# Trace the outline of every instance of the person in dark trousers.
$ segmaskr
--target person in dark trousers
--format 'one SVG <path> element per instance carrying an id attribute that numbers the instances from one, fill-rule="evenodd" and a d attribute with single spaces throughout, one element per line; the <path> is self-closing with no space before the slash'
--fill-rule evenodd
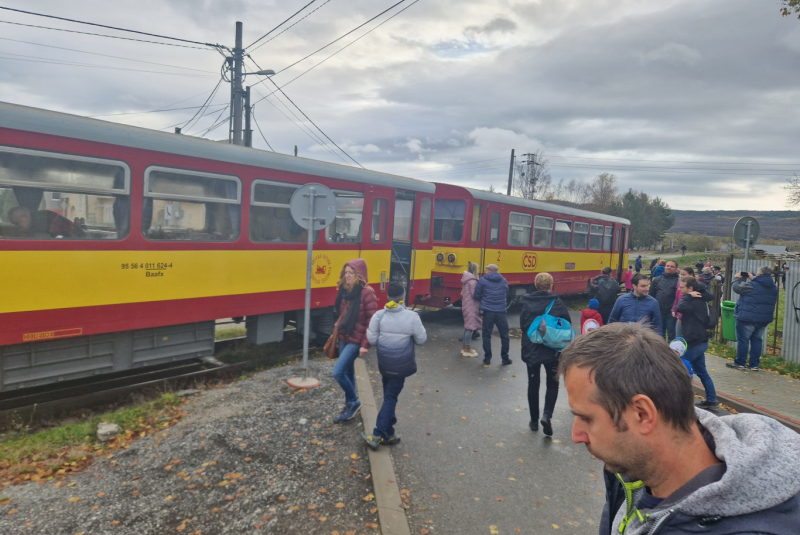
<path id="1" fill-rule="evenodd" d="M 564 377 L 569 406 L 573 415 L 572 442 L 585 444 L 588 452 L 605 464 L 606 501 L 600 520 L 599 535 L 656 535 L 700 533 L 708 535 L 755 534 L 787 535 L 797 534 L 800 521 L 800 436 L 771 418 L 753 414 L 738 414 L 721 417 L 693 406 L 694 398 L 691 381 L 681 360 L 662 338 L 641 325 L 616 323 L 576 338 L 562 353 L 558 370 Z"/>
<path id="2" fill-rule="evenodd" d="M 686 254 L 687 247 L 685 244 L 681 246 L 682 256 L 685 256 Z"/>
<path id="3" fill-rule="evenodd" d="M 725 366 L 742 370 L 748 369 L 747 355 L 749 350 L 749 370 L 758 372 L 763 346 L 763 339 L 767 326 L 772 322 L 775 306 L 779 292 L 771 277 L 772 271 L 768 265 L 758 269 L 758 276 L 740 272 L 736 274 L 731 289 L 740 296 L 733 311 L 736 322 L 737 354 L 734 363 L 727 363 Z"/>
<path id="4" fill-rule="evenodd" d="M 483 364 L 489 365 L 492 357 L 491 336 L 496 325 L 501 339 L 501 364 L 506 365 L 513 363 L 509 357 L 510 342 L 507 315 L 508 284 L 505 278 L 499 274 L 499 266 L 490 263 L 486 268 L 487 273 L 479 279 L 473 294 L 474 299 L 480 302 L 480 309 L 483 313 L 483 321 L 482 330 L 484 355 Z"/>
<path id="5" fill-rule="evenodd" d="M 650 290 L 650 295 L 658 301 L 662 323 L 662 331 L 667 337 L 668 342 L 672 341 L 676 336 L 676 326 L 677 318 L 672 315 L 672 308 L 680 279 L 676 260 L 670 260 L 665 263 L 663 274 L 653 278 Z"/>
<path id="6" fill-rule="evenodd" d="M 404 307 L 405 288 L 400 283 L 390 282 L 387 292 L 388 302 L 382 311 L 376 312 L 371 318 L 367 332 L 367 340 L 376 347 L 378 366 L 382 378 L 383 394 L 383 402 L 376 419 L 376 424 L 372 434 L 362 433 L 362 437 L 371 449 L 377 450 L 380 445 L 395 445 L 401 440 L 395 433 L 394 425 L 398 422 L 395 413 L 398 397 L 403 388 L 405 379 L 416 373 L 415 346 L 425 343 L 427 337 L 425 329 L 418 314 L 408 310 Z"/>
<path id="7" fill-rule="evenodd" d="M 540 374 L 544 367 L 546 389 L 541 421 L 543 433 L 547 436 L 552 436 L 553 432 L 551 422 L 558 394 L 559 383 L 557 373 L 560 351 L 538 344 L 532 343 L 527 335 L 530 326 L 537 317 L 544 315 L 548 305 L 553 304 L 548 314 L 571 322 L 569 311 L 557 294 L 551 292 L 554 278 L 548 273 L 542 272 L 535 277 L 535 291 L 522 297 L 523 307 L 520 317 L 520 325 L 522 333 L 521 346 L 521 357 L 527 366 L 528 380 L 528 398 L 530 417 L 529 427 L 533 431 L 538 431 Z"/>
<path id="8" fill-rule="evenodd" d="M 617 300 L 609 317 L 609 323 L 619 322 L 632 323 L 643 321 L 653 329 L 656 333 L 663 334 L 659 303 L 649 295 L 650 283 L 647 276 L 642 274 L 637 274 L 632 279 L 633 291 L 622 296 Z"/>
<path id="9" fill-rule="evenodd" d="M 638 255 L 635 261 L 634 267 L 635 271 L 637 274 L 641 271 L 642 267 L 642 256 Z"/>
<path id="10" fill-rule="evenodd" d="M 653 271 L 658 264 L 660 259 L 660 257 L 655 257 L 651 262 L 649 266 L 649 269 L 651 273 L 651 275 Z"/>
<path id="11" fill-rule="evenodd" d="M 682 333 L 687 345 L 683 358 L 689 362 L 695 375 L 699 377 L 705 390 L 706 399 L 697 405 L 702 408 L 713 408 L 719 405 L 717 399 L 714 384 L 706 368 L 705 357 L 705 352 L 708 348 L 708 338 L 707 323 L 710 313 L 709 308 L 700 291 L 700 283 L 693 277 L 686 277 L 680 281 L 680 290 L 683 295 L 677 307 L 677 311 L 682 317 Z"/>
<path id="12" fill-rule="evenodd" d="M 590 293 L 599 303 L 598 311 L 603 319 L 603 324 L 607 324 L 610 312 L 613 308 L 620 290 L 620 286 L 618 282 L 611 277 L 612 270 L 608 265 L 602 269 L 601 274 L 590 281 L 589 287 Z"/>

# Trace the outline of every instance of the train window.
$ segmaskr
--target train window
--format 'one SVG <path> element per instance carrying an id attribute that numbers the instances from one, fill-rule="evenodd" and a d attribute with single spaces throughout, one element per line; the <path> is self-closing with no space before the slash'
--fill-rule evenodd
<path id="1" fill-rule="evenodd" d="M 115 240 L 127 236 L 130 224 L 130 171 L 126 163 L 117 161 L 0 146 L 0 238 L 45 239 Z"/>
<path id="2" fill-rule="evenodd" d="M 501 216 L 500 212 L 492 212 L 490 226 L 490 244 L 499 244 L 499 235 Z"/>
<path id="3" fill-rule="evenodd" d="M 481 240 L 482 218 L 482 205 L 478 204 L 474 204 L 473 206 L 471 228 L 471 242 L 478 242 Z"/>
<path id="4" fill-rule="evenodd" d="M 520 213 L 512 212 L 509 215 L 508 239 L 508 246 L 520 246 L 527 247 L 530 242 L 531 236 L 531 225 L 532 215 Z"/>
<path id="5" fill-rule="evenodd" d="M 599 225 L 591 224 L 590 235 L 589 248 L 592 250 L 599 250 L 602 248 L 603 240 L 603 226 Z"/>
<path id="6" fill-rule="evenodd" d="M 573 232 L 572 249 L 586 249 L 588 244 L 588 239 L 589 223 L 575 222 L 574 225 Z"/>
<path id="7" fill-rule="evenodd" d="M 388 214 L 388 200 L 376 198 L 373 202 L 372 223 L 371 237 L 372 243 L 380 244 L 386 242 Z"/>
<path id="8" fill-rule="evenodd" d="M 558 219 L 556 220 L 555 231 L 554 247 L 559 248 L 568 249 L 570 246 L 572 231 L 572 221 Z"/>
<path id="9" fill-rule="evenodd" d="M 261 243 L 307 243 L 308 231 L 297 224 L 290 214 L 289 205 L 292 196 L 299 186 L 291 184 L 270 182 L 262 180 L 255 180 L 252 185 L 251 194 L 251 203 L 249 221 L 249 233 L 251 241 Z M 315 243 L 318 238 L 319 233 L 317 230 L 312 238 Z"/>
<path id="10" fill-rule="evenodd" d="M 418 241 L 421 243 L 426 243 L 429 241 L 431 221 L 431 212 L 432 202 L 431 198 L 424 197 L 421 201 L 419 226 Z"/>
<path id="11" fill-rule="evenodd" d="M 363 193 L 350 191 L 334 190 L 337 202 L 337 214 L 335 220 L 326 230 L 326 238 L 329 243 L 347 243 L 352 244 L 361 242 L 362 224 L 364 199 L 363 198 Z"/>
<path id="12" fill-rule="evenodd" d="M 461 241 L 463 237 L 466 204 L 465 200 L 436 199 L 434 207 L 434 232 L 433 237 L 434 241 L 455 242 Z"/>
<path id="13" fill-rule="evenodd" d="M 215 242 L 222 241 L 234 241 L 239 237 L 241 213 L 241 182 L 235 177 L 197 171 L 151 166 L 144 171 L 144 197 L 142 223 L 142 232 L 147 239 L 154 240 Z"/>
<path id="14" fill-rule="evenodd" d="M 404 241 L 411 241 L 411 225 L 413 214 L 413 201 L 404 199 L 395 199 L 395 208 L 393 230 L 393 240 Z"/>
<path id="15" fill-rule="evenodd" d="M 607 251 L 611 251 L 613 231 L 611 226 L 605 226 L 605 232 L 603 244 L 603 249 Z"/>
<path id="16" fill-rule="evenodd" d="M 552 242 L 553 228 L 553 218 L 537 216 L 533 218 L 534 220 L 533 246 L 538 247 L 549 248 Z"/>

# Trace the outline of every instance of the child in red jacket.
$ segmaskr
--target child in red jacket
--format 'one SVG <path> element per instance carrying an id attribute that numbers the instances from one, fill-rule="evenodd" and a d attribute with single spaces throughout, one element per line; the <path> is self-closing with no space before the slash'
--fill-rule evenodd
<path id="1" fill-rule="evenodd" d="M 581 319 L 581 333 L 584 334 L 589 330 L 603 326 L 603 319 L 598 311 L 599 303 L 598 299 L 591 299 L 589 302 L 589 309 L 582 310 Z M 591 320 L 597 324 L 591 323 L 587 326 L 586 323 Z"/>

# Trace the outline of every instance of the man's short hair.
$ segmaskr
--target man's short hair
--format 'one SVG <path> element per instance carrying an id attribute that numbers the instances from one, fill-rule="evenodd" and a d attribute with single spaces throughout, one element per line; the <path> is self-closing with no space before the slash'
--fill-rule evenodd
<path id="1" fill-rule="evenodd" d="M 611 267 L 607 266 L 602 269 L 602 274 L 606 275 L 610 275 L 612 271 Z"/>
<path id="2" fill-rule="evenodd" d="M 634 286 L 638 286 L 638 283 L 642 280 L 649 280 L 649 278 L 646 274 L 636 273 L 631 279 L 631 284 Z"/>
<path id="3" fill-rule="evenodd" d="M 757 275 L 760 276 L 766 275 L 770 275 L 772 274 L 772 270 L 773 269 L 768 266 L 764 266 L 758 269 Z"/>
<path id="4" fill-rule="evenodd" d="M 543 272 L 538 274 L 535 278 L 535 286 L 537 290 L 542 291 L 547 291 L 552 288 L 554 279 L 548 272 Z"/>
<path id="5" fill-rule="evenodd" d="M 677 261 L 673 260 L 667 260 L 665 264 L 673 263 L 676 269 L 677 269 L 678 265 Z"/>
<path id="6" fill-rule="evenodd" d="M 627 427 L 623 419 L 623 414 L 634 396 L 641 394 L 648 396 L 664 420 L 678 430 L 689 433 L 697 418 L 694 407 L 694 397 L 690 378 L 682 361 L 668 345 L 665 340 L 642 322 L 636 323 L 615 322 L 576 338 L 562 353 L 559 362 L 559 375 L 565 375 L 572 367 L 588 367 L 596 387 L 594 402 L 602 406 L 610 416 L 618 431 L 625 431 Z"/>
<path id="7" fill-rule="evenodd" d="M 693 291 L 700 291 L 700 282 L 694 277 L 690 276 L 682 279 L 681 282 L 684 282 L 686 287 Z"/>

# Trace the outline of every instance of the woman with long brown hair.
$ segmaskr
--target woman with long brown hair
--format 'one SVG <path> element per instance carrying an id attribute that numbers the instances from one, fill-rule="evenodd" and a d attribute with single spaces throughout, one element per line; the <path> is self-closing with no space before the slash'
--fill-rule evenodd
<path id="1" fill-rule="evenodd" d="M 362 259 L 358 258 L 348 262 L 343 266 L 338 284 L 339 288 L 334 307 L 334 312 L 338 316 L 339 356 L 334 368 L 333 375 L 345 393 L 345 405 L 341 413 L 334 419 L 335 423 L 351 420 L 362 407 L 357 395 L 354 367 L 355 359 L 366 354 L 370 347 L 366 334 L 369 323 L 377 308 L 377 300 L 374 290 L 368 284 L 368 275 L 366 262 Z"/>

